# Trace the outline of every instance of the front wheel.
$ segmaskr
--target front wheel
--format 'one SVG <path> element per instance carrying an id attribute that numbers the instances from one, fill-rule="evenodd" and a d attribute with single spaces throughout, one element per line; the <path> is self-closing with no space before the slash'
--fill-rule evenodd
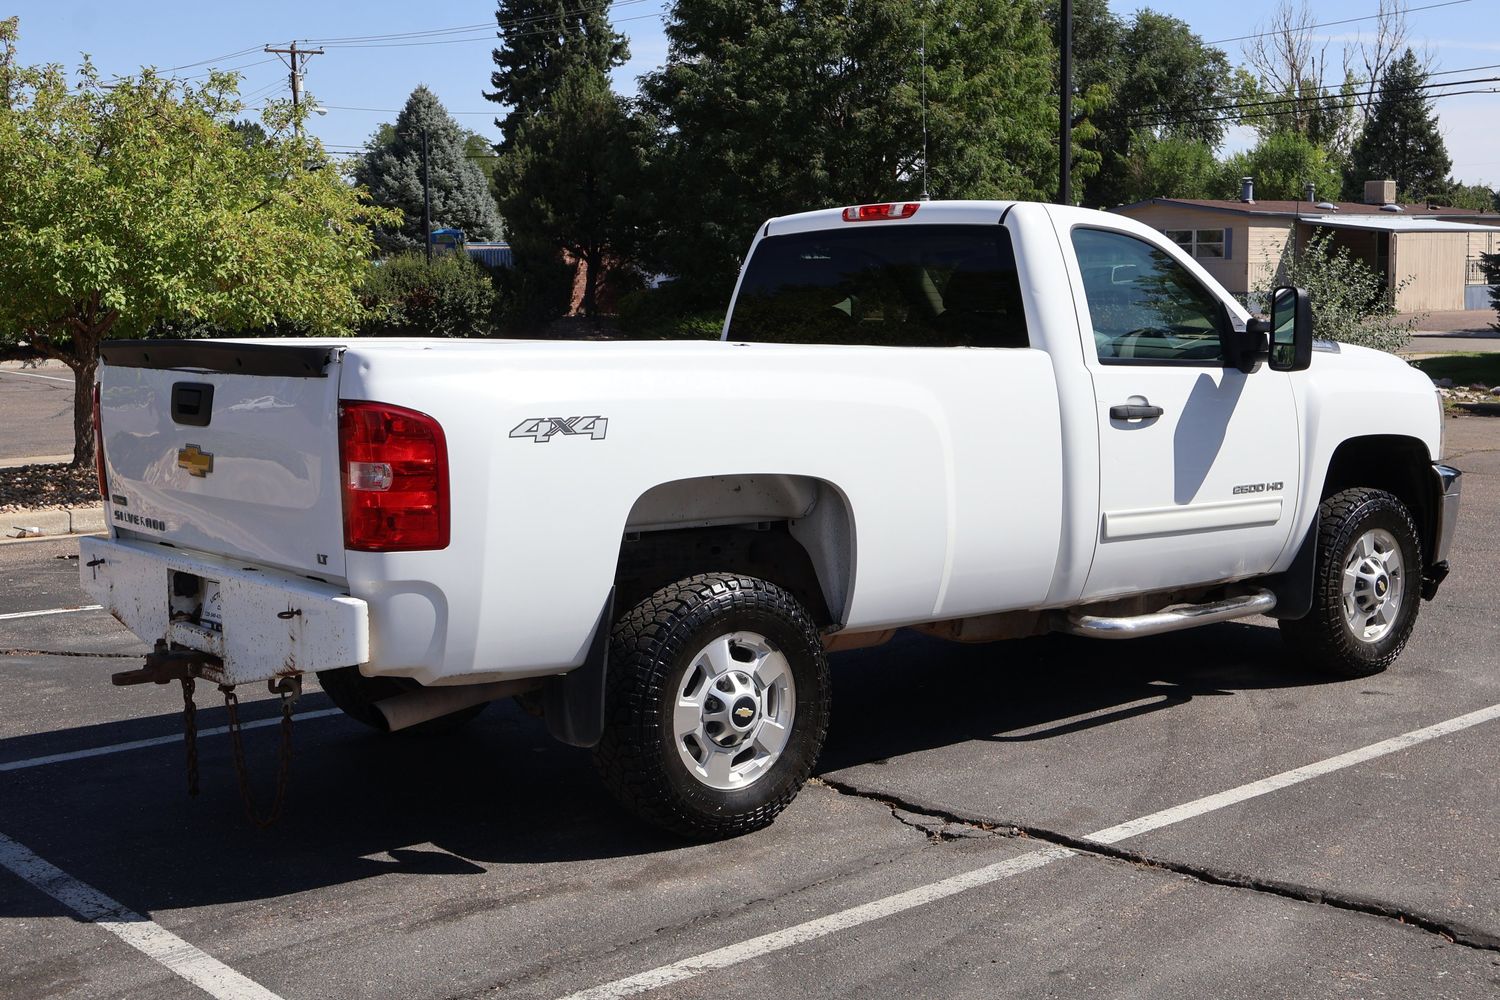
<path id="1" fill-rule="evenodd" d="M 605 728 L 594 757 L 604 782 L 621 802 L 647 822 L 696 840 L 730 837 L 767 826 L 794 798 L 811 772 L 827 731 L 829 708 L 829 670 L 817 627 L 791 594 L 766 581 L 722 572 L 691 577 L 659 590 L 622 617 L 613 628 L 607 679 Z"/>
<path id="2" fill-rule="evenodd" d="M 1281 632 L 1289 647 L 1311 667 L 1340 677 L 1363 677 L 1385 670 L 1402 651 L 1414 627 L 1420 601 L 1421 573 L 1421 543 L 1408 508 L 1391 493 L 1369 488 L 1354 488 L 1333 495 L 1321 503 L 1313 607 L 1305 618 L 1280 621 Z"/>

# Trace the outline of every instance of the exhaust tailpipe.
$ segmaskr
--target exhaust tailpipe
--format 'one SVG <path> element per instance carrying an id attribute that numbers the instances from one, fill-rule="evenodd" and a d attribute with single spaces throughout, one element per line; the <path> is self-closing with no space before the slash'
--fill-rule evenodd
<path id="1" fill-rule="evenodd" d="M 464 709 L 523 693 L 539 687 L 539 680 L 527 679 L 480 684 L 426 687 L 375 702 L 374 707 L 382 714 L 389 732 L 400 731 Z"/>

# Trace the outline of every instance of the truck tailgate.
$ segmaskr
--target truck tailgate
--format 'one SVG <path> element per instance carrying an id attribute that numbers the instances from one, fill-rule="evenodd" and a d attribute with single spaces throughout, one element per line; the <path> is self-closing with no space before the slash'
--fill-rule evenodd
<path id="1" fill-rule="evenodd" d="M 284 569 L 330 581 L 345 577 L 338 425 L 340 347 L 306 343 L 242 343 L 229 341 L 121 342 L 107 344 L 101 349 L 100 414 L 107 475 L 107 516 L 119 537 L 142 539 Z"/>

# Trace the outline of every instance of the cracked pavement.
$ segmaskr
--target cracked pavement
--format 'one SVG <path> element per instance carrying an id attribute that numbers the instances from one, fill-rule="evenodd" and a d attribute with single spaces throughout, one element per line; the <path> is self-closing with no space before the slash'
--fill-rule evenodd
<path id="1" fill-rule="evenodd" d="M 1449 457 L 1467 473 L 1453 575 L 1422 613 L 1410 648 L 1385 675 L 1332 683 L 1286 664 L 1273 626 L 1259 619 L 1122 644 L 1063 637 L 958 647 L 904 634 L 888 646 L 834 658 L 834 722 L 819 774 L 773 828 L 726 844 L 686 845 L 633 824 L 605 795 L 584 752 L 552 743 L 539 723 L 505 703 L 450 739 L 382 739 L 337 716 L 298 723 L 286 818 L 263 832 L 243 822 L 227 739 L 202 740 L 202 795 L 187 799 L 179 743 L 10 771 L 4 763 L 179 733 L 177 688 L 111 689 L 106 676 L 143 648 L 98 611 L 0 622 L 0 760 L 0 832 L 283 997 L 559 997 L 1056 845 L 1075 854 L 1030 871 L 658 989 L 651 997 L 1474 997 L 1500 995 L 1500 721 L 1490 722 L 1107 846 L 1084 838 L 1105 827 L 1500 703 L 1500 609 L 1489 571 L 1500 551 L 1500 421 L 1464 417 L 1449 424 Z M 0 997 L 196 997 L 204 994 L 0 867 Z M 83 604 L 65 540 L 0 547 L 0 613 Z M 264 799 L 274 779 L 275 728 L 245 734 L 254 787 Z M 223 725 L 223 707 L 199 687 L 200 725 Z M 271 719 L 273 703 L 246 698 L 246 719 Z M 329 707 L 313 686 L 300 709 Z"/>

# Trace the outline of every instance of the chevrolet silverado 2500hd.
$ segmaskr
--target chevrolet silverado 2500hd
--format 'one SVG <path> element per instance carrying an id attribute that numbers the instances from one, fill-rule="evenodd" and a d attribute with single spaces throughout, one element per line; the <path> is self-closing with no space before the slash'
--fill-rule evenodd
<path id="1" fill-rule="evenodd" d="M 726 836 L 770 822 L 809 777 L 829 720 L 828 651 L 877 643 L 902 626 L 957 640 L 986 641 L 1053 631 L 1120 639 L 1259 614 L 1274 616 L 1294 653 L 1339 676 L 1370 674 L 1393 662 L 1444 575 L 1459 499 L 1459 472 L 1441 464 L 1442 412 L 1429 379 L 1394 356 L 1315 340 L 1305 293 L 1278 289 L 1265 321 L 1248 313 L 1169 239 L 1123 216 L 1030 203 L 934 202 L 858 206 L 770 220 L 754 238 L 719 343 L 580 343 L 425 340 L 312 340 L 106 343 L 99 382 L 100 474 L 111 534 L 81 541 L 82 584 L 135 633 L 199 675 L 229 686 L 315 671 L 336 706 L 377 729 L 456 723 L 498 697 L 525 696 L 560 740 L 593 747 L 606 784 L 642 817 L 688 836 Z"/>

